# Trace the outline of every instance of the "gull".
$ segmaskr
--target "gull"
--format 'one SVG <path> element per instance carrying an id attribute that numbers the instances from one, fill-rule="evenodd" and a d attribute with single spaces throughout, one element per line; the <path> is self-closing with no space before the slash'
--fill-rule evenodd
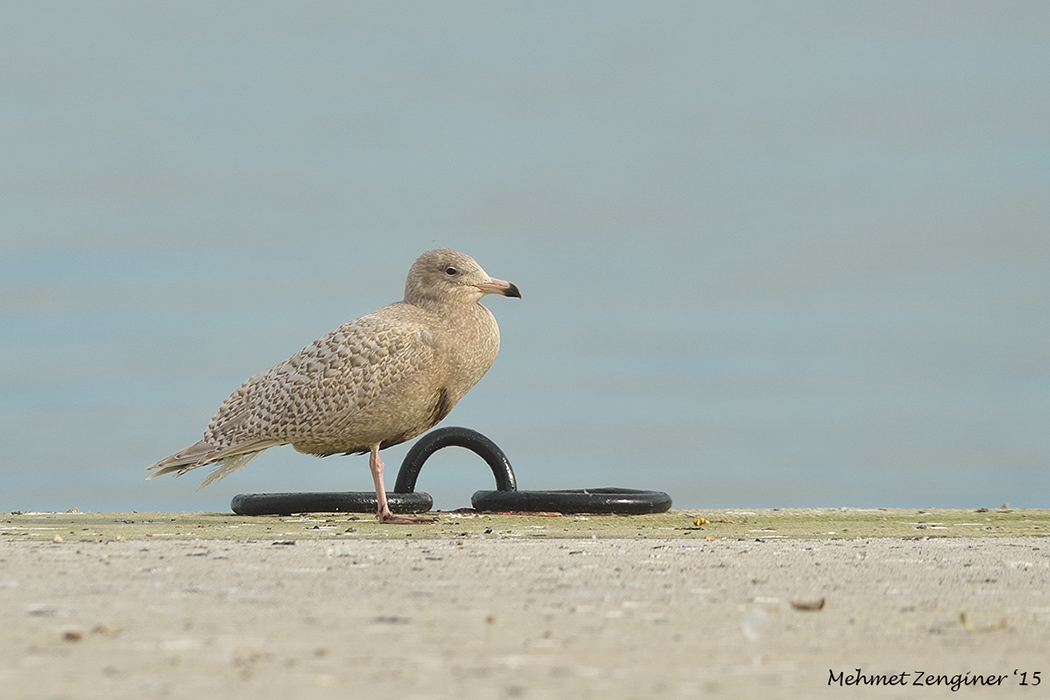
<path id="1" fill-rule="evenodd" d="M 433 518 L 391 514 L 386 496 L 380 450 L 412 439 L 439 423 L 492 366 L 499 348 L 499 329 L 491 312 L 478 302 L 488 293 L 518 298 L 522 297 L 516 285 L 489 276 L 471 257 L 446 247 L 424 252 L 409 269 L 403 299 L 336 328 L 281 363 L 249 378 L 222 403 L 199 441 L 147 467 L 151 478 L 170 473 L 180 475 L 202 466 L 218 464 L 202 483 L 201 488 L 242 468 L 267 448 L 289 444 L 299 452 L 321 456 L 370 453 L 369 466 L 376 492 L 378 521 L 385 523 L 433 522 Z"/>

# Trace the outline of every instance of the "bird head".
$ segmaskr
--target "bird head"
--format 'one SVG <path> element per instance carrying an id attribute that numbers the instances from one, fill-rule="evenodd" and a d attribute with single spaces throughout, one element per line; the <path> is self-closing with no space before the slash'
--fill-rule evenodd
<path id="1" fill-rule="evenodd" d="M 489 276 L 472 257 L 448 248 L 439 248 L 422 254 L 413 264 L 408 274 L 405 289 L 405 302 L 421 305 L 437 302 L 442 304 L 455 303 L 475 303 L 487 294 L 499 294 L 504 296 L 520 298 L 521 294 L 514 284 Z"/>

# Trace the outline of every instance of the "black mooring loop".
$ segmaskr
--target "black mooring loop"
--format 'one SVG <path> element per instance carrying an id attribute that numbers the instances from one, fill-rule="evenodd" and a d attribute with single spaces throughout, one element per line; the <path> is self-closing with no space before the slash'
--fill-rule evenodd
<path id="1" fill-rule="evenodd" d="M 460 427 L 448 427 L 433 431 L 419 440 L 405 457 L 398 475 L 394 492 L 405 493 L 413 491 L 420 471 L 425 461 L 436 451 L 448 446 L 460 446 L 472 450 L 486 461 L 492 470 L 497 484 L 497 491 L 477 491 L 472 498 L 472 507 L 481 512 L 548 512 L 634 515 L 664 512 L 670 509 L 672 502 L 671 497 L 663 492 L 616 488 L 605 488 L 553 491 L 518 491 L 513 470 L 506 455 L 493 441 L 476 431 Z"/>
<path id="2" fill-rule="evenodd" d="M 472 498 L 472 507 L 481 512 L 548 512 L 637 515 L 665 512 L 672 506 L 671 496 L 663 492 L 616 488 L 603 488 L 553 491 L 517 491 L 514 472 L 504 452 L 491 440 L 477 431 L 461 427 L 446 427 L 431 432 L 421 438 L 406 455 L 398 474 L 393 492 L 387 492 L 390 509 L 396 513 L 422 513 L 432 509 L 433 501 L 429 494 L 415 491 L 416 482 L 423 464 L 437 450 L 450 446 L 458 446 L 471 450 L 484 459 L 492 471 L 496 481 L 497 491 L 476 491 Z M 233 512 L 242 515 L 285 515 L 314 512 L 375 512 L 378 506 L 374 492 L 321 492 L 305 493 L 241 494 L 234 497 L 231 506 Z"/>
<path id="3" fill-rule="evenodd" d="M 239 494 L 232 499 L 231 510 L 238 515 L 290 515 L 298 513 L 334 512 L 373 513 L 377 511 L 378 503 L 374 492 L 305 492 L 301 493 L 283 493 Z M 387 497 L 390 510 L 395 513 L 424 513 L 430 511 L 433 505 L 433 500 L 430 494 L 424 492 L 402 493 L 388 493 Z"/>
<path id="4" fill-rule="evenodd" d="M 413 493 L 421 469 L 426 460 L 437 450 L 450 446 L 458 446 L 471 450 L 484 459 L 492 471 L 496 481 L 497 490 L 501 492 L 512 492 L 516 490 L 516 478 L 506 454 L 491 440 L 477 431 L 461 427 L 445 427 L 428 433 L 415 444 L 406 456 L 399 471 L 394 489 L 396 493 Z"/>
<path id="5" fill-rule="evenodd" d="M 545 512 L 635 515 L 659 513 L 669 510 L 672 504 L 672 498 L 664 492 L 618 488 L 596 488 L 592 489 L 541 491 L 476 491 L 471 500 L 474 509 L 483 512 Z"/>

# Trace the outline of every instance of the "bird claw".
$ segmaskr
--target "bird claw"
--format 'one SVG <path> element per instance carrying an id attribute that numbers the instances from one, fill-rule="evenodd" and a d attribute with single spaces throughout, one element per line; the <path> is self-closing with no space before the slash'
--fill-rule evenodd
<path id="1" fill-rule="evenodd" d="M 439 520 L 436 517 L 430 516 L 404 515 L 388 512 L 386 513 L 378 513 L 377 518 L 380 523 L 387 524 L 430 524 L 435 523 Z"/>

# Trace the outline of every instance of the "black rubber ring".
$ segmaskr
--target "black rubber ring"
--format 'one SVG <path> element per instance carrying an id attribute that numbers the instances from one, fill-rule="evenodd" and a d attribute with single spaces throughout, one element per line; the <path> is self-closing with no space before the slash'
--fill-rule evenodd
<path id="1" fill-rule="evenodd" d="M 395 493 L 409 493 L 414 491 L 421 468 L 427 459 L 437 450 L 450 446 L 463 447 L 472 451 L 484 459 L 495 476 L 497 491 L 516 491 L 516 481 L 514 473 L 506 454 L 491 440 L 477 431 L 461 427 L 445 427 L 431 432 L 422 437 L 411 449 L 404 459 L 398 474 L 394 489 Z"/>
<path id="2" fill-rule="evenodd" d="M 378 508 L 375 492 L 304 492 L 302 493 L 283 493 L 239 494 L 232 499 L 231 508 L 234 513 L 240 515 L 290 515 L 300 513 L 334 512 L 375 513 Z M 390 510 L 395 513 L 424 513 L 430 511 L 433 505 L 433 500 L 430 494 L 424 492 L 402 493 L 388 493 L 387 497 Z"/>
<path id="3" fill-rule="evenodd" d="M 544 512 L 635 515 L 665 512 L 671 508 L 672 498 L 665 492 L 616 488 L 595 488 L 591 489 L 547 491 L 478 491 L 473 494 L 471 501 L 475 510 L 483 512 Z"/>
<path id="4" fill-rule="evenodd" d="M 423 464 L 437 450 L 450 446 L 458 446 L 471 450 L 484 459 L 492 471 L 496 481 L 497 491 L 478 491 L 473 494 L 472 505 L 476 510 L 484 512 L 547 512 L 636 515 L 665 512 L 672 506 L 671 496 L 663 492 L 616 488 L 604 488 L 550 491 L 517 491 L 515 475 L 506 455 L 493 441 L 476 431 L 461 427 L 446 427 L 431 432 L 421 438 L 406 455 L 399 471 L 393 492 L 387 494 L 391 511 L 398 513 L 423 513 L 431 510 L 434 501 L 429 494 L 414 491 Z M 239 494 L 230 502 L 233 512 L 240 515 L 290 515 L 296 513 L 329 512 L 374 512 L 378 509 L 374 492 L 315 492 L 306 493 Z"/>

